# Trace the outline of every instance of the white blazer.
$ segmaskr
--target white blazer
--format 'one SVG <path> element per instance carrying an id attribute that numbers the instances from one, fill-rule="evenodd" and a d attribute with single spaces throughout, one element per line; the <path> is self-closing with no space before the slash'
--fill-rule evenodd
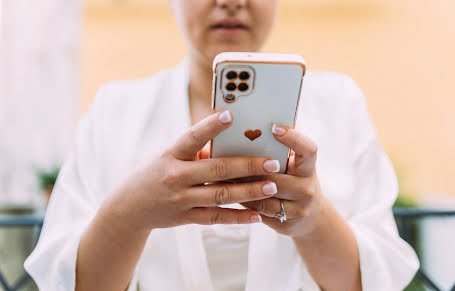
<path id="1" fill-rule="evenodd" d="M 188 81 L 188 61 L 184 60 L 179 66 L 144 79 L 109 83 L 100 89 L 93 104 L 80 121 L 73 150 L 61 169 L 47 212 L 39 243 L 25 263 L 25 267 L 42 291 L 74 290 L 76 259 L 80 237 L 104 200 L 136 168 L 147 162 L 149 157 L 172 145 L 180 134 L 191 126 L 187 91 Z M 351 78 L 334 72 L 308 72 L 305 77 L 296 128 L 313 139 L 319 146 L 317 169 L 323 193 L 335 206 L 351 227 L 358 243 L 363 291 L 385 291 L 402 290 L 415 274 L 419 264 L 413 249 L 399 237 L 390 209 L 397 195 L 397 182 L 392 164 L 381 147 L 370 118 L 362 92 Z M 196 291 L 213 290 L 199 225 L 193 224 L 173 228 L 156 229 L 151 232 L 129 288 L 133 290 Z M 264 224 L 251 224 L 246 291 L 276 291 L 319 290 L 301 258 L 291 238 L 278 234 Z"/>

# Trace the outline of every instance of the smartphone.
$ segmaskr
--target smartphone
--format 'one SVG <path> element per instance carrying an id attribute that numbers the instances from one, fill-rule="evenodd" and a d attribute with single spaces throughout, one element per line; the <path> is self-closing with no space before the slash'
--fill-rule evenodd
<path id="1" fill-rule="evenodd" d="M 213 62 L 212 106 L 213 112 L 220 112 L 228 110 L 233 114 L 233 124 L 211 141 L 210 158 L 241 156 L 261 156 L 270 157 L 280 162 L 280 173 L 286 172 L 289 159 L 290 149 L 277 141 L 272 134 L 272 127 L 274 123 L 294 129 L 303 78 L 306 70 L 305 60 L 301 56 L 290 54 L 253 53 L 241 52 L 226 52 L 217 55 Z"/>

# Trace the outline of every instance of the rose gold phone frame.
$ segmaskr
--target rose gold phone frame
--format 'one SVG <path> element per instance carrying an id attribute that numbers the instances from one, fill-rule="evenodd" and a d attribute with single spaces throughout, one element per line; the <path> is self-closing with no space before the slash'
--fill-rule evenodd
<path id="1" fill-rule="evenodd" d="M 221 64 L 226 63 L 234 63 L 257 64 L 276 64 L 293 65 L 297 65 L 302 67 L 302 82 L 306 72 L 306 68 L 305 64 L 298 62 L 276 62 L 270 61 L 238 60 L 227 60 L 217 63 L 216 68 L 214 74 L 213 82 L 212 103 L 212 112 L 215 113 L 216 103 L 216 95 L 217 91 L 216 81 L 218 78 L 218 69 Z M 295 129 L 295 125 L 298 113 L 299 106 L 301 97 L 302 83 L 301 84 L 299 90 L 297 103 L 293 122 L 292 129 Z M 289 149 L 286 165 L 285 173 L 286 173 L 289 165 L 289 161 L 291 152 L 291 149 Z M 210 154 L 209 158 L 212 158 L 213 138 L 210 142 Z M 252 90 L 253 91 L 254 87 Z"/>

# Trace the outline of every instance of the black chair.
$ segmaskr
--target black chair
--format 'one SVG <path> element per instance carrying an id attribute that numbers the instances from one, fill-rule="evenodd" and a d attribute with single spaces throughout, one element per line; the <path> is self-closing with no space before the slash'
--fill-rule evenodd
<path id="1" fill-rule="evenodd" d="M 425 218 L 434 217 L 438 218 L 455 217 L 455 210 L 439 210 L 420 208 L 394 208 L 393 210 L 400 236 L 415 248 L 416 239 L 414 234 L 416 227 L 414 225 Z M 44 217 L 41 215 L 16 215 L 18 216 L 0 217 L 0 227 L 31 227 L 37 229 L 35 241 L 35 245 L 37 243 L 43 223 Z M 11 286 L 7 283 L 1 271 L 1 265 L 0 267 L 0 286 L 4 288 L 5 291 L 18 291 L 22 289 L 31 278 L 25 271 Z M 418 279 L 422 285 L 436 291 L 442 291 L 438 284 L 430 278 L 421 266 L 416 275 L 415 279 Z M 453 286 L 450 290 L 455 291 L 455 282 Z"/>

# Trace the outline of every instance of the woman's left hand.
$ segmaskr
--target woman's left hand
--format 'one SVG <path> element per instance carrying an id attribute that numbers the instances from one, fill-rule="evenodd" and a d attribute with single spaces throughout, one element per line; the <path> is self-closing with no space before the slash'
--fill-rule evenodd
<path id="1" fill-rule="evenodd" d="M 315 167 L 317 156 L 317 145 L 307 137 L 293 129 L 288 129 L 274 125 L 272 130 L 276 139 L 280 142 L 288 147 L 292 150 L 286 174 L 275 174 L 267 177 L 268 180 L 275 182 L 278 192 L 273 197 L 262 200 L 246 202 L 241 204 L 260 213 L 264 223 L 279 233 L 293 237 L 302 237 L 310 233 L 315 229 L 323 214 L 326 201 L 325 197 L 322 195 Z M 280 198 L 283 202 L 287 220 L 282 222 L 274 216 L 281 212 Z"/>

